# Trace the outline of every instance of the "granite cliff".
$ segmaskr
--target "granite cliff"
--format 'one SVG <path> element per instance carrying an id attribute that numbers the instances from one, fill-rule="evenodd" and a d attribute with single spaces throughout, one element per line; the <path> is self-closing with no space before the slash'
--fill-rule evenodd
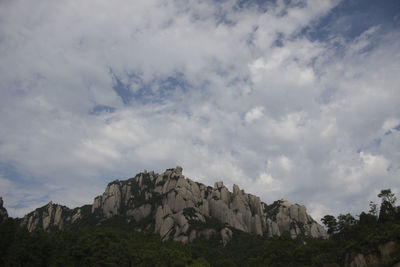
<path id="1" fill-rule="evenodd" d="M 4 221 L 8 218 L 8 214 L 6 209 L 3 206 L 3 200 L 0 196 L 0 223 Z"/>
<path id="2" fill-rule="evenodd" d="M 138 230 L 150 230 L 159 234 L 165 240 L 169 238 L 186 243 L 200 237 L 206 238 L 219 237 L 224 245 L 231 239 L 234 229 L 252 234 L 273 236 L 288 232 L 292 238 L 303 235 L 315 238 L 326 238 L 327 234 L 323 227 L 310 217 L 306 212 L 306 207 L 283 200 L 279 200 L 269 205 L 261 201 L 259 197 L 246 193 L 234 184 L 232 193 L 222 182 L 216 182 L 214 187 L 195 182 L 183 176 L 181 166 L 172 169 L 168 169 L 163 173 L 145 172 L 137 174 L 134 178 L 122 181 L 117 180 L 109 183 L 103 194 L 95 198 L 93 204 L 73 209 L 56 204 L 50 203 L 26 215 L 20 222 L 21 226 L 26 227 L 30 231 L 40 230 L 49 231 L 53 229 L 62 229 L 69 226 L 91 224 L 101 225 L 116 221 L 124 223 Z"/>

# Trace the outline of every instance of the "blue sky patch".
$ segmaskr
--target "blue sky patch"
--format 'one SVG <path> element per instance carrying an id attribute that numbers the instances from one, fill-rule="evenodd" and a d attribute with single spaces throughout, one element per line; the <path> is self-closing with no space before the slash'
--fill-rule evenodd
<path id="1" fill-rule="evenodd" d="M 161 103 L 173 96 L 176 93 L 184 93 L 188 91 L 189 84 L 182 73 L 176 73 L 172 76 L 169 76 L 165 78 L 155 78 L 145 83 L 138 74 L 131 74 L 129 75 L 127 84 L 123 83 L 119 77 L 113 73 L 112 74 L 116 84 L 113 87 L 114 91 L 118 94 L 125 105 L 130 105 L 134 103 L 139 103 L 143 104 L 152 103 Z M 112 108 L 110 107 L 102 106 L 101 108 Z"/>
<path id="2" fill-rule="evenodd" d="M 393 131 L 389 130 L 387 131 L 386 131 L 384 135 L 386 136 L 391 134 L 392 132 Z"/>
<path id="3" fill-rule="evenodd" d="M 116 75 L 111 72 L 113 76 L 115 83 L 113 87 L 114 91 L 116 92 L 121 99 L 124 104 L 124 105 L 128 105 L 133 97 L 134 95 L 132 91 L 130 90 L 129 85 L 124 84 Z"/>
<path id="4" fill-rule="evenodd" d="M 110 106 L 104 105 L 95 105 L 89 113 L 89 114 L 94 115 L 98 115 L 104 112 L 108 113 L 112 113 L 115 112 L 116 108 Z"/>
<path id="5" fill-rule="evenodd" d="M 399 28 L 400 24 L 399 16 L 400 12 L 400 1 L 396 0 L 387 0 L 383 1 L 369 0 L 365 0 L 361 1 L 357 0 L 348 0 L 346 1 L 342 1 L 326 16 L 319 21 L 312 27 L 307 27 L 304 33 L 306 33 L 312 40 L 325 41 L 330 39 L 334 36 L 341 36 L 347 39 L 353 39 L 365 31 L 374 26 L 379 26 L 385 29 Z"/>
<path id="6" fill-rule="evenodd" d="M 38 185 L 41 184 L 35 181 L 30 175 L 23 172 L 22 172 L 20 168 L 16 168 L 12 163 L 6 162 L 0 162 L 0 174 L 5 178 L 13 182 L 14 183 L 22 183 L 30 185 Z"/>

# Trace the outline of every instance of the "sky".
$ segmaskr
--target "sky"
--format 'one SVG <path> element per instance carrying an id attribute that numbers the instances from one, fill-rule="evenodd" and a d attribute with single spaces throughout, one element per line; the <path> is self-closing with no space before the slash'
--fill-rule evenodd
<path id="1" fill-rule="evenodd" d="M 215 0 L 78 1 L 28 0 L 0 0 L 0 193 L 11 216 L 20 217 L 51 200 L 72 208 L 93 202 L 94 197 L 103 193 L 107 184 L 116 179 L 127 179 L 144 170 L 160 172 L 180 164 L 186 177 L 211 186 L 221 180 L 230 190 L 235 183 L 247 192 L 257 195 L 268 204 L 281 198 L 307 206 L 309 213 L 317 220 L 327 214 L 351 213 L 355 215 L 368 210 L 369 201 L 378 202 L 377 195 L 381 189 L 389 188 L 400 197 L 400 0 L 277 0 L 273 1 Z"/>

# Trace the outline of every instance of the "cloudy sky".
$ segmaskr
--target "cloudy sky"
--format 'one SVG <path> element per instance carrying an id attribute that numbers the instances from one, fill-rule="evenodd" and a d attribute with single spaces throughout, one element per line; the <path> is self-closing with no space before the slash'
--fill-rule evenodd
<path id="1" fill-rule="evenodd" d="M 0 193 L 10 214 L 20 216 L 50 201 L 73 207 L 91 203 L 94 197 L 102 193 L 107 183 L 115 179 L 126 179 L 145 169 L 159 172 L 177 165 L 183 166 L 185 176 L 209 185 L 222 179 L 229 188 L 236 183 L 247 192 L 258 195 L 267 203 L 283 198 L 295 203 L 304 204 L 317 221 L 324 214 L 357 213 L 368 209 L 369 200 L 377 201 L 376 196 L 380 189 L 390 188 L 400 196 L 400 0 L 279 0 L 271 1 L 221 0 L 185 1 L 181 0 L 107 1 L 1 0 L 0 8 Z"/>

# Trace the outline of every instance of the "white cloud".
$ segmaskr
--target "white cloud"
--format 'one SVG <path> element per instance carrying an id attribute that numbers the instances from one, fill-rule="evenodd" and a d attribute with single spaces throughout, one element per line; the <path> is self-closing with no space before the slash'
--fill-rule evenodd
<path id="1" fill-rule="evenodd" d="M 281 166 L 285 171 L 289 171 L 293 168 L 293 164 L 291 160 L 287 157 L 282 155 L 282 156 L 279 157 L 279 161 Z"/>
<path id="2" fill-rule="evenodd" d="M 245 115 L 245 121 L 249 123 L 253 122 L 253 121 L 257 120 L 263 116 L 263 110 L 264 108 L 260 106 L 257 106 L 248 111 Z"/>
<path id="3" fill-rule="evenodd" d="M 391 31 L 385 32 L 383 27 L 372 27 L 353 39 L 337 35 L 323 40 L 314 40 L 301 33 L 305 26 L 314 27 L 320 18 L 329 13 L 338 1 L 306 1 L 304 5 L 287 5 L 281 0 L 262 12 L 253 7 L 238 9 L 235 1 L 109 2 L 84 3 L 71 1 L 56 4 L 51 1 L 32 2 L 21 0 L 0 2 L 0 91 L 0 124 L 8 127 L 0 127 L 0 166 L 13 166 L 15 173 L 7 174 L 7 168 L 0 169 L 2 176 L 0 191 L 11 214 L 20 215 L 41 203 L 51 200 L 71 206 L 89 203 L 112 178 L 127 178 L 144 169 L 159 171 L 177 165 L 183 165 L 185 175 L 211 185 L 220 179 L 230 186 L 235 183 L 250 193 L 258 194 L 268 203 L 280 198 L 307 205 L 311 214 L 337 213 L 349 206 L 357 213 L 375 196 L 378 189 L 391 187 L 395 192 L 400 192 L 398 147 L 400 140 L 399 131 L 384 135 L 399 124 L 400 112 L 398 105 L 400 79 L 398 75 L 400 56 L 397 45 L 400 35 Z M 132 98 L 127 106 L 112 88 L 117 78 L 126 86 Z M 114 107 L 116 111 L 90 114 L 96 104 Z M 182 83 L 165 88 L 165 81 L 170 77 L 178 78 Z M 10 187 L 20 193 L 11 198 Z M 35 184 L 33 191 L 27 181 Z M 282 45 L 275 45 L 278 38 Z"/>
<path id="4" fill-rule="evenodd" d="M 274 179 L 270 173 L 262 172 L 254 181 L 252 184 L 248 185 L 245 189 L 245 191 L 249 190 L 252 194 L 258 195 L 258 196 L 266 194 L 274 194 L 274 196 L 282 196 L 275 199 L 276 200 L 281 199 L 283 195 L 282 193 L 283 189 L 281 184 L 278 180 Z M 270 202 L 266 204 L 270 204 L 273 202 Z"/>
<path id="5" fill-rule="evenodd" d="M 384 132 L 387 132 L 389 130 L 391 130 L 397 126 L 400 125 L 400 119 L 392 118 L 390 118 L 385 120 L 382 126 L 382 130 L 383 128 Z"/>

